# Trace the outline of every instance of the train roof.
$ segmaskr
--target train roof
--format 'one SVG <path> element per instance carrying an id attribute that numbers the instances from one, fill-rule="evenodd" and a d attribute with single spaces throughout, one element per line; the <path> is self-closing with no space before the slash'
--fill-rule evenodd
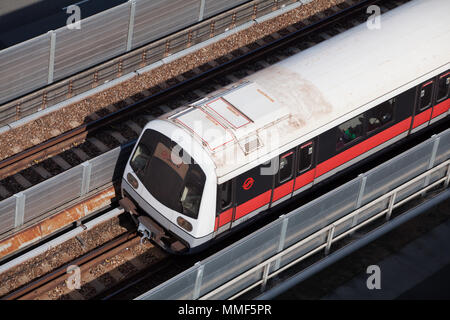
<path id="1" fill-rule="evenodd" d="M 200 142 L 215 164 L 218 178 L 220 183 L 305 141 L 416 85 L 432 76 L 449 68 L 450 48 L 450 25 L 449 20 L 450 0 L 415 0 L 381 15 L 380 29 L 371 30 L 364 24 L 360 25 L 245 78 L 241 81 L 187 107 L 162 117 L 185 130 Z"/>

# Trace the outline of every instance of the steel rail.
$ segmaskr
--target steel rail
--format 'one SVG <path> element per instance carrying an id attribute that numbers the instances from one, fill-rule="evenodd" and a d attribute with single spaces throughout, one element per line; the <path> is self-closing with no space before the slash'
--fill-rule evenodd
<path id="1" fill-rule="evenodd" d="M 137 238 L 139 236 L 134 232 L 126 232 L 125 234 L 121 235 L 78 258 L 65 264 L 46 275 L 37 279 L 22 287 L 8 294 L 1 298 L 3 300 L 14 300 L 19 299 L 31 294 L 34 291 L 60 279 L 62 277 L 67 274 L 67 268 L 71 265 L 77 264 L 75 265 L 81 266 L 97 259 L 101 259 L 103 255 L 111 252 L 123 245 Z"/>

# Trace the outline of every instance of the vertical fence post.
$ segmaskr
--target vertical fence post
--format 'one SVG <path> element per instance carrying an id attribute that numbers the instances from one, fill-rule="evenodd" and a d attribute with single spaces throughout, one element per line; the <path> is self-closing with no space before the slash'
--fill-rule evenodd
<path id="1" fill-rule="evenodd" d="M 265 264 L 263 271 L 261 287 L 260 286 L 260 291 L 263 292 L 265 290 L 268 278 L 268 274 L 270 269 L 270 263 L 266 263 L 268 264 Z"/>
<path id="2" fill-rule="evenodd" d="M 367 178 L 368 177 L 364 174 L 361 174 L 358 176 L 362 179 L 360 188 L 356 204 L 355 209 L 356 210 L 360 208 L 362 203 L 363 195 L 364 195 Z M 356 226 L 358 219 L 358 215 L 355 215 L 352 220 L 352 223 L 350 228 L 352 228 L 355 226 Z M 350 235 L 351 235 L 355 232 L 353 230 Z"/>
<path id="3" fill-rule="evenodd" d="M 82 183 L 81 187 L 80 196 L 82 196 L 88 193 L 90 185 L 90 181 L 92 165 L 91 164 L 89 161 L 87 161 L 81 164 L 81 165 L 83 169 L 82 176 Z"/>
<path id="4" fill-rule="evenodd" d="M 256 19 L 257 18 L 258 8 L 258 3 L 255 3 L 253 6 L 253 10 L 252 19 Z"/>
<path id="5" fill-rule="evenodd" d="M 16 106 L 16 120 L 19 120 L 21 117 L 21 102 L 20 100 Z"/>
<path id="6" fill-rule="evenodd" d="M 281 252 L 284 248 L 285 242 L 286 233 L 288 222 L 288 218 L 284 216 L 286 215 L 281 215 L 280 218 L 281 219 L 283 220 L 281 230 L 280 239 L 278 248 L 277 253 Z M 278 270 L 280 268 L 281 258 L 281 257 L 276 260 L 274 268 L 274 271 Z"/>
<path id="7" fill-rule="evenodd" d="M 448 166 L 446 175 L 447 177 L 444 184 L 444 188 L 447 188 L 449 186 L 450 180 L 450 163 Z"/>
<path id="8" fill-rule="evenodd" d="M 25 199 L 26 197 L 24 193 L 22 192 L 20 192 L 14 195 L 15 199 L 16 197 L 16 202 L 15 221 L 15 228 L 19 227 L 19 226 L 23 225 L 24 221 L 24 217 Z"/>
<path id="9" fill-rule="evenodd" d="M 215 31 L 215 21 L 213 21 L 215 20 L 211 21 L 210 26 L 210 33 L 209 37 L 211 38 L 214 37 Z"/>
<path id="10" fill-rule="evenodd" d="M 279 0 L 274 0 L 274 6 L 272 7 L 272 11 L 275 11 L 279 9 Z"/>
<path id="11" fill-rule="evenodd" d="M 193 295 L 193 299 L 195 300 L 199 298 L 203 275 L 204 267 L 200 262 L 195 263 L 195 265 L 196 267 L 197 265 L 197 272 L 194 289 Z"/>
<path id="12" fill-rule="evenodd" d="M 390 219 L 392 212 L 394 204 L 396 199 L 397 194 L 396 192 L 392 194 L 389 201 L 388 211 L 386 215 L 386 221 L 388 221 Z"/>
<path id="13" fill-rule="evenodd" d="M 436 139 L 436 135 L 433 135 L 432 138 L 435 138 L 432 151 L 429 162 L 427 170 L 429 170 L 433 168 L 436 156 L 436 155 L 440 140 L 440 137 L 437 137 Z M 423 187 L 424 188 L 429 184 L 431 177 L 431 175 L 429 174 L 425 177 Z M 423 191 L 421 194 L 422 197 L 425 196 L 426 191 Z"/>
<path id="14" fill-rule="evenodd" d="M 202 21 L 204 16 L 205 1 L 207 0 L 200 0 L 200 8 L 198 22 Z"/>
<path id="15" fill-rule="evenodd" d="M 128 32 L 127 43 L 127 47 L 126 51 L 128 52 L 131 50 L 132 44 L 133 35 L 134 29 L 134 24 L 135 14 L 136 4 L 135 0 L 131 0 L 129 1 L 130 5 L 130 12 L 129 21 Z"/>
<path id="16" fill-rule="evenodd" d="M 49 57 L 48 76 L 48 84 L 50 84 L 53 82 L 54 74 L 54 65 L 55 53 L 56 37 L 56 33 L 52 30 L 48 31 L 48 33 L 49 35 L 50 33 L 50 48 Z"/>
<path id="17" fill-rule="evenodd" d="M 329 230 L 328 232 L 327 243 L 325 250 L 325 255 L 328 255 L 329 252 L 331 247 L 332 241 L 334 234 L 335 230 L 335 226 L 333 223 L 333 225 Z"/>

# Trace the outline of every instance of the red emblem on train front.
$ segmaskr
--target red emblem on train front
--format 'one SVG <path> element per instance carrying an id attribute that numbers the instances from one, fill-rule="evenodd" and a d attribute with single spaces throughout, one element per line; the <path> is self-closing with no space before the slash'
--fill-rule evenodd
<path id="1" fill-rule="evenodd" d="M 252 187 L 254 183 L 254 179 L 250 177 L 248 178 L 244 181 L 243 186 L 242 184 L 243 189 L 248 190 Z"/>

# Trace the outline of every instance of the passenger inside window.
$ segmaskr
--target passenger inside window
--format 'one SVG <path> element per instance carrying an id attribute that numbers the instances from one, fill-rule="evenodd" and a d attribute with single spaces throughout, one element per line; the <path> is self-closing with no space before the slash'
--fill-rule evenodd
<path id="1" fill-rule="evenodd" d="M 371 132 L 381 127 L 390 122 L 393 118 L 393 111 L 394 107 L 395 99 L 391 99 L 385 102 L 370 110 L 365 114 L 368 120 L 368 124 L 367 131 Z"/>
<path id="2" fill-rule="evenodd" d="M 337 150 L 343 147 L 347 144 L 362 136 L 363 134 L 363 116 L 358 116 L 346 122 L 338 127 L 338 134 Z"/>

